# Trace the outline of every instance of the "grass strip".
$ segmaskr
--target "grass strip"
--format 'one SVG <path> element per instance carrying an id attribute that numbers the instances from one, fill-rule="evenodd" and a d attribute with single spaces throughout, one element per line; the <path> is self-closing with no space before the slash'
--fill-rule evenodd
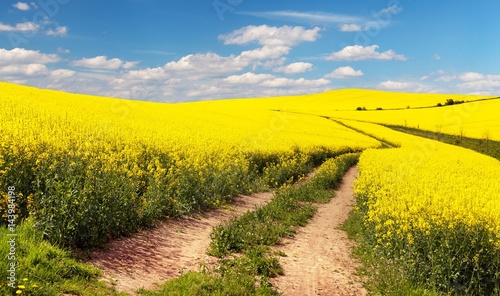
<path id="1" fill-rule="evenodd" d="M 482 139 L 470 138 L 458 135 L 453 135 L 422 130 L 420 129 L 406 127 L 393 125 L 385 125 L 385 126 L 394 130 L 439 141 L 450 144 L 473 150 L 480 153 L 487 155 L 500 160 L 500 141 L 496 141 L 486 138 Z"/>
<path id="2" fill-rule="evenodd" d="M 296 227 L 305 226 L 308 220 L 313 216 L 316 209 L 312 203 L 321 202 L 328 202 L 333 195 L 333 190 L 339 186 L 343 176 L 351 166 L 357 163 L 359 155 L 350 153 L 325 161 L 321 166 L 314 177 L 301 186 L 296 186 L 289 184 L 281 187 L 271 202 L 264 206 L 249 212 L 240 217 L 232 219 L 214 229 L 211 236 L 212 240 L 209 253 L 220 258 L 218 266 L 212 271 L 203 266 L 201 272 L 190 272 L 176 279 L 167 282 L 161 286 L 159 290 L 153 291 L 140 290 L 139 295 L 279 295 L 272 287 L 269 279 L 282 273 L 277 257 L 285 254 L 276 254 L 269 251 L 269 246 L 277 244 L 282 237 L 294 235 Z"/>
<path id="3" fill-rule="evenodd" d="M 411 296 L 437 296 L 444 295 L 439 292 L 431 289 L 422 284 L 412 281 L 400 262 L 390 259 L 384 254 L 374 249 L 372 244 L 366 239 L 369 237 L 364 234 L 364 219 L 363 215 L 360 211 L 352 210 L 348 218 L 344 223 L 341 229 L 347 232 L 349 238 L 353 239 L 357 242 L 357 246 L 354 251 L 354 255 L 362 261 L 362 266 L 358 270 L 359 274 L 364 278 L 364 285 L 371 295 L 398 296 L 402 295 Z"/>
<path id="4" fill-rule="evenodd" d="M 105 283 L 98 280 L 100 272 L 95 266 L 81 262 L 69 252 L 55 246 L 43 239 L 43 233 L 33 226 L 32 219 L 28 219 L 15 228 L 15 236 L 6 228 L 0 228 L 0 236 L 6 240 L 0 244 L 0 257 L 5 259 L 0 263 L 2 278 L 0 285 L 0 295 L 9 295 L 70 295 L 95 296 L 102 295 L 121 295 L 112 288 L 108 287 Z"/>

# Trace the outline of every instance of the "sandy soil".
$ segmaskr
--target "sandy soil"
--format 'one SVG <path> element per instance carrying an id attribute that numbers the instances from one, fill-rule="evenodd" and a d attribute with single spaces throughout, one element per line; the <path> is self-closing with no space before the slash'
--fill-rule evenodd
<path id="1" fill-rule="evenodd" d="M 211 211 L 193 216 L 188 216 L 161 222 L 156 228 L 139 232 L 130 237 L 110 242 L 104 249 L 95 251 L 91 256 L 91 262 L 100 268 L 104 273 L 104 279 L 114 283 L 117 290 L 134 294 L 134 291 L 140 288 L 152 289 L 156 287 L 155 283 L 162 283 L 170 279 L 178 277 L 181 273 L 193 270 L 198 272 L 200 263 L 205 262 L 209 263 L 216 260 L 206 254 L 210 243 L 210 234 L 213 227 L 232 217 L 241 215 L 247 211 L 252 210 L 257 206 L 265 204 L 274 197 L 272 193 L 260 193 L 249 196 L 237 196 L 229 209 Z"/>
<path id="2" fill-rule="evenodd" d="M 350 256 L 354 243 L 347 238 L 347 234 L 337 228 L 346 220 L 355 202 L 352 184 L 358 174 L 357 168 L 353 167 L 347 172 L 340 187 L 336 192 L 336 196 L 327 204 L 318 205 L 318 210 L 316 214 L 306 227 L 300 228 L 294 238 L 283 240 L 283 244 L 273 249 L 282 251 L 288 256 L 279 258 L 284 270 L 284 275 L 273 280 L 274 286 L 285 295 L 326 295 L 330 296 L 339 295 L 367 295 L 366 290 L 362 287 L 360 278 L 354 274 L 358 263 Z"/>

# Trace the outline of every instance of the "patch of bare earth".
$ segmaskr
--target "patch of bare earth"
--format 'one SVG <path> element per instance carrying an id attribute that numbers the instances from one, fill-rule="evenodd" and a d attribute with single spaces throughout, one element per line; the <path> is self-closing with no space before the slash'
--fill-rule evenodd
<path id="1" fill-rule="evenodd" d="M 114 283 L 117 290 L 133 294 L 138 288 L 154 289 L 156 285 L 177 277 L 183 272 L 199 270 L 200 263 L 204 262 L 209 263 L 215 259 L 205 254 L 209 247 L 212 228 L 218 225 L 223 221 L 235 216 L 239 216 L 246 212 L 266 203 L 273 198 L 273 193 L 258 193 L 250 196 L 239 196 L 235 198 L 229 209 L 214 210 L 192 216 L 185 216 L 178 219 L 169 219 L 160 223 L 156 228 L 138 232 L 132 236 L 111 242 L 102 250 L 95 251 L 91 256 L 91 262 L 100 268 L 104 274 L 104 278 Z"/>
<path id="2" fill-rule="evenodd" d="M 353 181 L 357 178 L 358 172 L 357 168 L 353 167 L 346 174 L 340 187 L 336 192 L 336 196 L 327 204 L 318 205 L 318 210 L 313 218 L 306 227 L 299 228 L 294 238 L 283 240 L 281 245 L 274 249 L 282 251 L 288 256 L 279 258 L 284 270 L 284 276 L 273 279 L 273 285 L 285 295 L 326 295 L 330 296 L 339 295 L 364 295 L 368 294 L 361 284 L 361 279 L 354 273 L 358 263 L 351 256 L 354 241 L 349 240 L 346 233 L 338 229 L 347 218 L 355 202 L 353 191 Z"/>

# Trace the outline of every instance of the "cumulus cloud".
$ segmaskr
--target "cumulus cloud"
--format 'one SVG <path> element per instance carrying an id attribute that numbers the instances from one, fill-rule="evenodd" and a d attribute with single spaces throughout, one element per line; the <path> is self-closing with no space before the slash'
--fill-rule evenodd
<path id="1" fill-rule="evenodd" d="M 35 63 L 33 64 L 20 64 L 12 65 L 0 66 L 0 75 L 11 76 L 37 76 L 47 74 L 48 70 L 46 66 L 42 64 Z"/>
<path id="2" fill-rule="evenodd" d="M 5 64 L 26 64 L 35 63 L 42 64 L 59 62 L 59 57 L 55 54 L 45 54 L 38 51 L 31 50 L 27 50 L 23 48 L 15 48 L 11 50 L 0 48 L 0 65 Z"/>
<path id="3" fill-rule="evenodd" d="M 247 85 L 258 85 L 266 87 L 284 87 L 307 86 L 314 86 L 312 87 L 322 86 L 330 83 L 330 81 L 323 78 L 315 80 L 310 80 L 303 78 L 296 79 L 292 79 L 281 77 L 277 77 L 271 74 L 257 74 L 250 72 L 239 75 L 233 75 L 224 79 L 222 81 L 230 84 Z"/>
<path id="4" fill-rule="evenodd" d="M 340 67 L 336 69 L 330 73 L 326 75 L 325 74 L 325 78 L 341 79 L 342 78 L 357 77 L 362 76 L 364 75 L 362 71 L 360 70 L 355 70 L 351 67 L 349 66 L 345 66 L 347 67 Z"/>
<path id="5" fill-rule="evenodd" d="M 360 25 L 356 24 L 341 24 L 339 29 L 340 29 L 341 32 L 351 32 L 362 31 L 363 29 Z"/>
<path id="6" fill-rule="evenodd" d="M 415 88 L 416 85 L 412 83 L 408 82 L 387 81 L 386 81 L 385 82 L 381 82 L 379 85 L 380 88 L 392 90 L 406 90 L 410 89 Z"/>
<path id="7" fill-rule="evenodd" d="M 76 73 L 75 71 L 66 69 L 59 69 L 52 71 L 50 74 L 51 77 L 57 80 L 74 76 Z"/>
<path id="8" fill-rule="evenodd" d="M 275 76 L 271 74 L 257 74 L 250 72 L 248 72 L 241 75 L 233 75 L 223 79 L 223 81 L 232 84 L 258 84 L 266 80 L 273 79 L 275 78 Z"/>
<path id="9" fill-rule="evenodd" d="M 370 59 L 383 60 L 393 60 L 404 61 L 408 59 L 403 55 L 396 54 L 393 50 L 388 50 L 384 52 L 379 52 L 376 50 L 380 47 L 377 45 L 365 46 L 355 45 L 353 46 L 347 46 L 341 50 L 337 52 L 332 53 L 326 57 L 327 60 L 342 61 L 357 61 Z"/>
<path id="10" fill-rule="evenodd" d="M 331 82 L 328 80 L 323 78 L 314 80 L 310 80 L 303 78 L 296 79 L 282 78 L 278 77 L 278 78 L 269 79 L 262 82 L 261 85 L 267 87 L 304 87 L 302 86 L 314 87 L 323 86 L 328 84 Z"/>
<path id="11" fill-rule="evenodd" d="M 14 7 L 20 10 L 25 11 L 29 10 L 30 8 L 30 6 L 26 3 L 22 2 L 18 2 L 14 4 L 13 3 L 13 7 Z"/>
<path id="12" fill-rule="evenodd" d="M 135 66 L 139 62 L 127 62 L 117 58 L 110 59 L 106 56 L 97 56 L 93 58 L 83 58 L 79 60 L 71 62 L 71 65 L 81 67 L 95 69 L 115 70 L 121 68 L 129 69 Z"/>
<path id="13" fill-rule="evenodd" d="M 304 62 L 294 62 L 296 63 L 292 63 L 285 66 L 278 67 L 273 69 L 274 72 L 282 72 L 286 74 L 294 74 L 303 73 L 307 71 L 309 71 L 313 68 L 313 64 Z"/>
<path id="14" fill-rule="evenodd" d="M 58 47 L 57 50 L 58 53 L 65 54 L 69 54 L 71 51 L 69 49 L 61 48 L 63 47 Z"/>
<path id="15" fill-rule="evenodd" d="M 225 45 L 235 44 L 240 45 L 248 44 L 254 42 L 256 42 L 262 45 L 275 46 L 293 46 L 303 42 L 311 42 L 316 40 L 319 36 L 320 28 L 316 27 L 312 29 L 306 29 L 300 26 L 293 27 L 289 26 L 275 27 L 271 27 L 266 25 L 256 26 L 251 25 L 234 31 L 228 34 L 219 35 L 218 39 L 223 41 Z"/>
<path id="16" fill-rule="evenodd" d="M 469 72 L 459 75 L 458 78 L 463 82 L 458 84 L 458 87 L 463 90 L 473 91 L 475 93 L 496 94 L 496 95 L 500 94 L 500 75 L 488 75 L 475 72 Z"/>
<path id="17" fill-rule="evenodd" d="M 463 81 L 467 82 L 481 80 L 485 78 L 485 75 L 475 72 L 466 72 L 457 77 Z"/>
<path id="18" fill-rule="evenodd" d="M 203 85 L 198 88 L 194 90 L 189 91 L 185 94 L 189 97 L 194 97 L 210 95 L 219 95 L 232 92 L 231 91 L 231 89 L 227 88 L 223 88 L 211 85 L 211 86 L 207 85 Z"/>
<path id="19" fill-rule="evenodd" d="M 47 54 L 24 49 L 0 50 L 0 79 L 7 81 L 24 81 L 34 86 L 54 88 L 74 92 L 81 92 L 109 96 L 162 101 L 181 101 L 197 99 L 216 99 L 234 97 L 254 97 L 283 94 L 299 94 L 323 91 L 327 89 L 330 82 L 327 78 L 313 79 L 300 78 L 292 79 L 277 74 L 294 74 L 303 73 L 313 68 L 312 63 L 298 62 L 286 64 L 286 56 L 291 52 L 292 47 L 302 42 L 313 41 L 319 37 L 320 28 L 306 29 L 299 27 L 248 26 L 219 37 L 226 44 L 257 44 L 256 48 L 246 48 L 238 53 L 223 56 L 213 52 L 190 54 L 168 61 L 162 65 L 149 68 L 138 68 L 136 62 L 101 55 L 93 57 L 86 57 L 71 61 L 62 60 L 57 54 Z M 44 32 L 54 36 L 67 34 L 67 27 L 58 27 L 49 20 L 39 22 Z M 68 49 L 58 48 L 57 53 L 61 55 L 69 53 Z M 58 62 L 58 67 L 48 68 L 46 64 Z M 63 64 L 77 68 L 66 68 Z M 85 69 L 97 69 L 92 72 Z"/>
<path id="20" fill-rule="evenodd" d="M 435 81 L 440 82 L 450 82 L 457 79 L 457 76 L 455 75 L 444 75 L 442 76 L 441 76 L 435 79 Z"/>
<path id="21" fill-rule="evenodd" d="M 248 62 L 242 61 L 240 58 L 233 56 L 224 57 L 214 53 L 206 53 L 204 54 L 191 54 L 183 57 L 176 61 L 169 62 L 163 67 L 165 71 L 182 72 L 194 72 L 204 76 L 209 76 L 215 74 L 220 74 L 240 71 L 249 64 Z"/>
<path id="22" fill-rule="evenodd" d="M 138 70 L 133 70 L 124 75 L 124 78 L 128 79 L 137 80 L 156 80 L 163 79 L 167 78 L 167 77 L 166 73 L 162 67 L 158 67 L 154 68 L 149 68 Z"/>
<path id="23" fill-rule="evenodd" d="M 239 55 L 242 59 L 257 60 L 276 59 L 288 54 L 290 52 L 291 48 L 287 46 L 270 46 L 266 45 L 261 48 L 254 49 L 252 50 L 244 51 Z"/>
<path id="24" fill-rule="evenodd" d="M 66 36 L 68 32 L 69 29 L 65 26 L 58 26 L 55 30 L 53 29 L 49 29 L 46 34 L 50 36 Z"/>
<path id="25" fill-rule="evenodd" d="M 14 26 L 8 25 L 1 22 L 0 23 L 0 32 L 35 32 L 39 30 L 41 26 L 33 22 L 28 22 L 18 23 Z"/>

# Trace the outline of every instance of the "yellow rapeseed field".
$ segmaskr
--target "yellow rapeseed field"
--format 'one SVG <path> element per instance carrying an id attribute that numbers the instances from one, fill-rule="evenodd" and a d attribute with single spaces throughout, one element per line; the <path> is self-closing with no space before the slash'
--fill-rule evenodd
<path id="1" fill-rule="evenodd" d="M 375 247 L 408 265 L 412 276 L 424 282 L 437 283 L 442 284 L 436 288 L 447 290 L 460 286 L 466 291 L 481 291 L 486 294 L 499 288 L 500 246 L 500 162 L 493 158 L 462 148 L 397 132 L 378 125 L 354 121 L 343 121 L 348 125 L 401 146 L 397 148 L 365 151 L 360 158 L 359 167 L 361 173 L 355 188 L 359 208 L 365 215 L 365 222 L 372 235 Z"/>
<path id="2" fill-rule="evenodd" d="M 413 109 L 375 111 L 356 111 L 334 112 L 325 112 L 322 114 L 338 118 L 362 120 L 377 123 L 395 125 L 420 129 L 435 132 L 474 138 L 500 141 L 500 98 L 495 100 L 479 101 L 450 106 L 445 106 L 437 108 Z"/>
<path id="3" fill-rule="evenodd" d="M 482 139 L 500 140 L 500 99 L 486 100 L 493 96 L 486 96 L 451 94 L 422 94 L 391 92 L 357 89 L 342 89 L 318 94 L 295 96 L 259 99 L 259 105 L 271 109 L 333 117 L 341 119 L 354 119 L 371 122 L 417 128 L 434 132 L 444 133 Z M 255 105 L 255 99 L 228 100 L 230 104 L 249 107 Z M 425 107 L 434 107 L 439 103 L 443 105 L 450 99 L 456 101 L 463 101 L 467 103 L 448 106 L 443 106 L 439 108 L 421 108 Z M 366 111 L 356 111 L 357 108 L 366 109 Z"/>
<path id="4" fill-rule="evenodd" d="M 5 187 L 14 185 L 21 197 L 18 201 L 18 212 L 22 218 L 31 213 L 43 226 L 51 239 L 70 245 L 93 245 L 135 230 L 143 225 L 153 224 L 155 219 L 219 205 L 238 193 L 247 192 L 264 183 L 270 186 L 277 186 L 304 173 L 327 157 L 378 146 L 377 141 L 323 118 L 275 112 L 260 106 L 258 101 L 250 108 L 234 105 L 224 101 L 178 104 L 150 103 L 73 94 L 0 83 L 0 190 L 3 200 L 0 205 L 2 214 L 6 216 L 8 196 Z"/>
<path id="5" fill-rule="evenodd" d="M 255 99 L 240 99 L 172 104 L 134 101 L 73 94 L 0 83 L 0 213 L 5 217 L 7 213 L 9 186 L 14 186 L 18 195 L 16 213 L 21 217 L 32 216 L 50 240 L 70 246 L 89 247 L 154 224 L 157 219 L 218 206 L 240 193 L 278 186 L 296 179 L 326 159 L 343 153 L 364 150 L 359 162 L 360 178 L 356 183 L 357 209 L 363 215 L 368 238 L 374 249 L 402 265 L 411 278 L 443 291 L 487 293 L 500 290 L 500 182 L 500 161 L 473 151 L 394 131 L 374 123 L 392 124 L 472 137 L 500 140 L 500 100 L 487 100 L 482 96 L 406 94 L 352 89 L 334 91 L 313 95 Z M 433 108 L 420 108 L 443 103 L 448 99 L 470 101 L 463 104 Z M 380 149 L 381 143 L 374 138 L 394 144 L 396 148 Z M 338 120 L 348 127 L 327 118 Z M 359 107 L 367 111 L 354 111 Z"/>

